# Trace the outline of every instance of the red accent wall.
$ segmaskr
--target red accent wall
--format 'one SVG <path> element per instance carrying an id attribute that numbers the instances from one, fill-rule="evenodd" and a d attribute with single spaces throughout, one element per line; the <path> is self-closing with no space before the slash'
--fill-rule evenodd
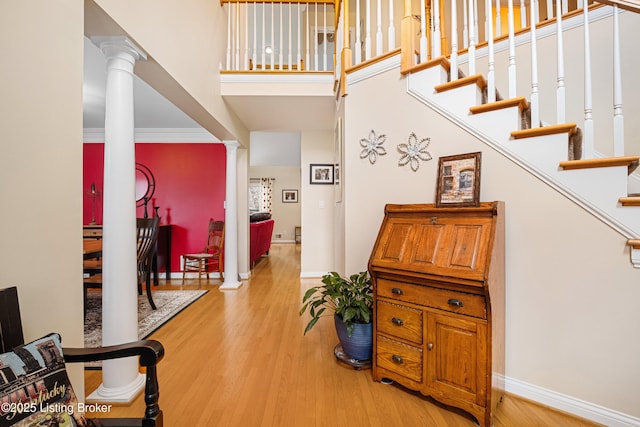
<path id="1" fill-rule="evenodd" d="M 188 143 L 136 143 L 136 162 L 144 165 L 153 173 L 156 182 L 155 191 L 148 205 L 148 216 L 154 216 L 153 206 L 159 206 L 158 213 L 161 218 L 161 224 L 172 224 L 172 250 L 171 269 L 173 273 L 179 271 L 179 257 L 183 254 L 202 250 L 206 244 L 208 222 L 210 217 L 216 220 L 224 220 L 224 207 L 226 180 L 226 150 L 224 144 Z M 83 220 L 86 225 L 92 221 L 92 199 L 89 194 L 92 182 L 101 196 L 103 190 L 104 144 L 100 143 L 84 143 L 83 193 Z M 96 198 L 95 209 L 95 219 L 98 224 L 102 224 L 102 196 Z M 143 207 L 137 207 L 137 217 L 143 217 L 144 213 Z"/>

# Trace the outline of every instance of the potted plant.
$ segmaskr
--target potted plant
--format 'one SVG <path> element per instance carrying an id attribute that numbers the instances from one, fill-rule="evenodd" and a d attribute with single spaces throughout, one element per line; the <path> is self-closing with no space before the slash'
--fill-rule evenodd
<path id="1" fill-rule="evenodd" d="M 299 314 L 304 314 L 308 308 L 311 318 L 305 329 L 304 334 L 310 331 L 327 310 L 333 311 L 336 329 L 343 351 L 350 357 L 356 360 L 370 360 L 372 347 L 372 324 L 373 300 L 371 279 L 367 270 L 344 278 L 336 272 L 332 272 L 322 277 L 322 285 L 309 288 L 302 299 L 303 305 Z"/>

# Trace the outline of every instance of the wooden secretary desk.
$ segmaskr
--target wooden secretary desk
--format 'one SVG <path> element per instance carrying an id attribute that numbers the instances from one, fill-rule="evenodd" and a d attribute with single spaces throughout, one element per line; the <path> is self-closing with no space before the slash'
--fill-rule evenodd
<path id="1" fill-rule="evenodd" d="M 385 206 L 385 216 L 369 261 L 369 268 L 374 288 L 374 343 L 372 369 L 374 380 L 390 379 L 406 387 L 472 414 L 483 427 L 490 427 L 493 412 L 503 393 L 505 356 L 504 343 L 505 290 L 504 283 L 504 202 L 486 202 L 477 207 L 453 208 L 436 208 L 433 204 L 389 205 Z"/>

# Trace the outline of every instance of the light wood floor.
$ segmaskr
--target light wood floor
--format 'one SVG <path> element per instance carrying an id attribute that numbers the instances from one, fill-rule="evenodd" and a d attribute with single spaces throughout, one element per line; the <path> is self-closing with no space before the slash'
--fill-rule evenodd
<path id="1" fill-rule="evenodd" d="M 331 317 L 323 320 L 306 336 L 302 336 L 307 317 L 298 316 L 302 296 L 307 288 L 318 283 L 318 279 L 300 279 L 300 246 L 293 244 L 277 244 L 272 246 L 270 255 L 261 259 L 254 268 L 252 279 L 235 291 L 218 291 L 220 282 L 214 279 L 203 285 L 209 292 L 151 336 L 165 345 L 166 355 L 159 366 L 160 402 L 166 426 L 379 426 L 383 427 L 410 426 L 466 427 L 475 425 L 473 418 L 462 411 L 445 406 L 395 385 L 384 385 L 372 380 L 370 370 L 357 371 L 339 364 L 332 355 L 337 339 Z M 591 426 L 595 425 L 511 396 L 506 395 L 494 419 L 495 427 L 528 426 Z M 141 395 L 131 406 L 113 408 L 109 416 L 141 416 L 144 411 L 144 401 Z M 101 382 L 101 371 L 86 371 L 86 393 L 92 392 Z M 160 287 L 180 289 L 180 280 L 174 280 Z M 197 287 L 197 281 L 193 281 L 184 288 Z"/>

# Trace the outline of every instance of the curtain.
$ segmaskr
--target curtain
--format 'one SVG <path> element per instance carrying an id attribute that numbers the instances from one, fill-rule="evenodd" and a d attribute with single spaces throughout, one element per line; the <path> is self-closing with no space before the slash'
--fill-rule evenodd
<path id="1" fill-rule="evenodd" d="M 272 196 L 273 178 L 261 178 L 261 188 L 260 211 L 263 212 L 267 212 L 272 213 Z"/>

